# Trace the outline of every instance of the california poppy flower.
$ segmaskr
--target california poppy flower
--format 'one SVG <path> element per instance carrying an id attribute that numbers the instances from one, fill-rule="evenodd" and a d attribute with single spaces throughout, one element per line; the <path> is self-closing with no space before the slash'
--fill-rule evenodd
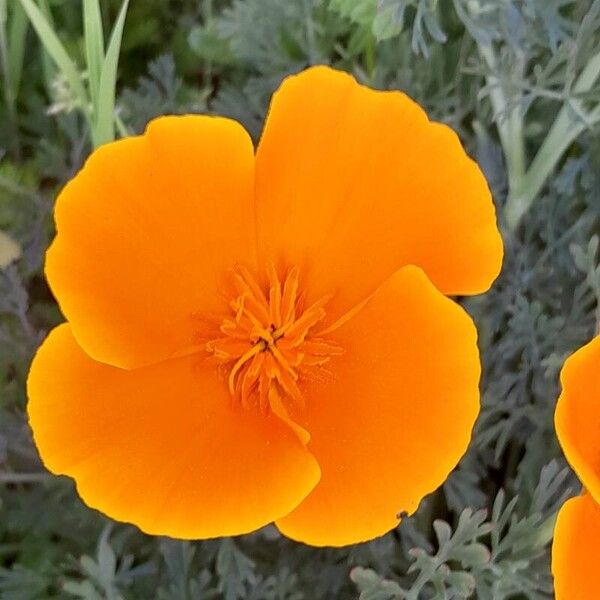
<path id="1" fill-rule="evenodd" d="M 585 494 L 579 497 L 572 498 L 563 505 L 559 512 L 555 529 L 552 553 L 552 571 L 554 575 L 555 596 L 557 600 L 591 600 L 598 596 L 598 565 L 600 561 L 600 554 L 598 544 L 600 537 L 600 505 L 596 503 L 590 494 Z"/>
<path id="2" fill-rule="evenodd" d="M 397 526 L 399 512 L 413 513 L 422 498 L 441 484 L 466 449 L 478 410 L 480 365 L 474 325 L 464 310 L 444 295 L 483 293 L 501 269 L 502 245 L 486 180 L 450 128 L 429 121 L 420 107 L 400 92 L 377 92 L 357 84 L 350 75 L 317 66 L 286 79 L 275 94 L 256 155 L 247 132 L 233 120 L 204 116 L 162 117 L 150 123 L 144 135 L 107 144 L 94 152 L 78 175 L 61 192 L 55 208 L 57 236 L 47 254 L 46 276 L 68 322 L 52 331 L 34 358 L 28 384 L 30 421 L 41 456 L 51 471 L 73 477 L 83 501 L 116 519 L 132 522 L 148 533 L 184 538 L 204 538 L 245 533 L 274 521 L 286 536 L 315 545 L 343 545 L 376 537 Z"/>
<path id="3" fill-rule="evenodd" d="M 565 362 L 560 375 L 562 391 L 557 403 L 555 415 L 555 427 L 558 438 L 567 460 L 593 498 L 600 503 L 600 390 L 598 384 L 598 375 L 600 368 L 600 335 L 570 356 Z"/>
<path id="4" fill-rule="evenodd" d="M 557 600 L 588 600 L 597 596 L 598 541 L 600 534 L 600 391 L 598 385 L 598 375 L 600 364 L 600 335 L 573 354 L 566 360 L 561 372 L 562 391 L 558 400 L 555 415 L 555 426 L 558 438 L 567 460 L 580 479 L 587 491 L 583 496 L 571 499 L 560 509 L 555 529 L 552 551 L 552 570 L 554 575 L 556 596 Z"/>

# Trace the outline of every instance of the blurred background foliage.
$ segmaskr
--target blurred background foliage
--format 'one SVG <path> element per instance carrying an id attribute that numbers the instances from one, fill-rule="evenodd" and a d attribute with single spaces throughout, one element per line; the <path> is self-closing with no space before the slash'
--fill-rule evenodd
<path id="1" fill-rule="evenodd" d="M 567 355 L 592 337 L 599 324 L 600 275 L 598 241 L 600 218 L 600 2 L 596 0 L 193 0 L 102 0 L 95 18 L 84 27 L 84 9 L 92 10 L 95 2 L 68 0 L 0 0 L 0 598 L 10 600 L 73 598 L 88 600 L 194 600 L 198 599 L 313 600 L 359 597 L 363 600 L 478 598 L 486 600 L 553 598 L 548 549 L 558 505 L 581 488 L 558 449 L 552 423 L 560 368 Z M 52 207 L 57 191 L 77 170 L 94 145 L 112 137 L 142 131 L 148 119 L 160 114 L 198 112 L 228 115 L 242 122 L 257 141 L 271 94 L 284 76 L 318 62 L 346 70 L 371 87 L 402 89 L 422 104 L 433 118 L 450 124 L 483 168 L 493 191 L 507 248 L 503 274 L 489 294 L 463 302 L 478 323 L 484 367 L 481 413 L 469 452 L 445 484 L 393 533 L 369 543 L 341 549 L 314 549 L 283 539 L 272 526 L 240 538 L 190 543 L 144 536 L 134 527 L 118 524 L 83 506 L 68 479 L 48 476 L 39 462 L 26 421 L 25 377 L 32 356 L 44 335 L 62 319 L 42 274 L 44 252 L 53 234 Z"/>

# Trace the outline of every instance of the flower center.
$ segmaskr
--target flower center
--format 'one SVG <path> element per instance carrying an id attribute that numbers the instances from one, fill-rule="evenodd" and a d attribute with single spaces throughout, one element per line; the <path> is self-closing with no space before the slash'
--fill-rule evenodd
<path id="1" fill-rule="evenodd" d="M 305 405 L 299 384 L 303 378 L 314 379 L 329 374 L 324 366 L 332 356 L 342 354 L 342 349 L 334 343 L 319 336 L 313 329 L 326 317 L 325 306 L 330 297 L 324 297 L 308 307 L 304 307 L 303 294 L 299 293 L 299 270 L 295 267 L 290 269 L 282 282 L 272 266 L 268 269 L 269 287 L 264 292 L 248 269 L 239 266 L 232 272 L 234 292 L 229 304 L 232 314 L 224 319 L 219 326 L 220 336 L 207 342 L 205 347 L 215 361 L 228 367 L 228 385 L 231 395 L 246 408 L 255 406 L 265 413 L 283 398 L 291 399 L 299 406 Z"/>

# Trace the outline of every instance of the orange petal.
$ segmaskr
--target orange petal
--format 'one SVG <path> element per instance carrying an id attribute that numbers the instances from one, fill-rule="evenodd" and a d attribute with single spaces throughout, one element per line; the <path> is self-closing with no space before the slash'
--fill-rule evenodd
<path id="1" fill-rule="evenodd" d="M 344 354 L 332 358 L 326 366 L 332 373 L 330 380 L 309 382 L 304 385 L 307 409 L 292 417 L 312 435 L 308 448 L 320 463 L 322 478 L 314 490 L 291 514 L 276 522 L 282 532 L 291 538 L 311 544 L 339 546 L 367 540 L 385 533 L 398 524 L 397 513 L 414 512 L 422 498 L 441 484 L 466 450 L 478 411 L 480 366 L 474 324 L 462 308 L 442 295 L 417 267 L 405 267 L 384 284 L 358 314 L 329 336 L 344 349 Z"/>
<path id="2" fill-rule="evenodd" d="M 192 313 L 220 310 L 223 302 L 219 293 L 226 270 L 241 260 L 253 265 L 255 258 L 253 223 L 253 147 L 249 136 L 239 124 L 230 120 L 204 116 L 161 117 L 150 124 L 145 134 L 105 145 L 93 153 L 82 170 L 61 192 L 56 205 L 57 236 L 47 255 L 46 272 L 50 284 L 79 344 L 96 360 L 128 368 L 156 362 L 190 346 L 200 325 L 192 317 Z"/>
<path id="3" fill-rule="evenodd" d="M 147 533 L 182 538 L 205 538 L 249 532 L 292 510 L 313 488 L 319 477 L 318 465 L 292 430 L 276 417 L 232 407 L 225 382 L 218 378 L 214 367 L 208 367 L 192 355 L 128 372 L 93 361 L 78 347 L 66 323 L 51 332 L 34 359 L 28 382 L 29 417 L 35 440 L 44 463 L 52 472 L 74 477 L 80 495 L 87 504 L 118 520 L 134 523 Z"/>
<path id="4" fill-rule="evenodd" d="M 600 336 L 578 350 L 565 361 L 561 374 L 562 392 L 558 400 L 555 415 L 555 426 L 558 438 L 568 461 L 595 500 L 600 503 L 600 387 L 598 383 L 598 374 L 600 370 Z"/>
<path id="5" fill-rule="evenodd" d="M 555 600 L 591 600 L 598 597 L 598 566 L 600 562 L 600 548 L 598 544 L 600 537 L 600 508 L 588 493 L 583 496 L 570 499 L 562 507 L 559 512 L 555 529 L 552 550 L 552 572 L 554 576 Z"/>
<path id="6" fill-rule="evenodd" d="M 298 265 L 314 299 L 334 292 L 338 315 L 360 302 L 403 265 L 414 264 L 424 269 L 433 283 L 446 294 L 475 294 L 487 290 L 500 271 L 503 251 L 490 192 L 480 169 L 465 153 L 456 134 L 446 125 L 429 122 L 422 108 L 401 92 L 379 92 L 357 84 L 351 76 L 320 65 L 286 79 L 274 96 L 257 153 L 256 174 L 258 238 L 261 263 L 271 259 L 282 264 Z"/>

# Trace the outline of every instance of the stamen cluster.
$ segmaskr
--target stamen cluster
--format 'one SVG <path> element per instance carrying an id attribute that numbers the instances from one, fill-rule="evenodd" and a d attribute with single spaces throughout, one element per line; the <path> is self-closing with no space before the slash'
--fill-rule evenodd
<path id="1" fill-rule="evenodd" d="M 233 315 L 223 320 L 219 327 L 222 336 L 206 342 L 205 348 L 219 364 L 231 365 L 228 377 L 228 384 L 231 395 L 240 401 L 245 408 L 254 406 L 265 412 L 283 397 L 291 399 L 299 406 L 305 405 L 299 384 L 301 377 L 316 376 L 331 357 L 343 353 L 338 345 L 315 334 L 313 330 L 326 316 L 325 306 L 330 297 L 324 297 L 306 308 L 302 308 L 303 298 L 299 291 L 299 270 L 295 267 L 290 269 L 282 284 L 274 267 L 270 266 L 268 270 L 269 288 L 266 294 L 246 267 L 238 267 L 232 272 L 235 294 L 229 303 Z"/>

